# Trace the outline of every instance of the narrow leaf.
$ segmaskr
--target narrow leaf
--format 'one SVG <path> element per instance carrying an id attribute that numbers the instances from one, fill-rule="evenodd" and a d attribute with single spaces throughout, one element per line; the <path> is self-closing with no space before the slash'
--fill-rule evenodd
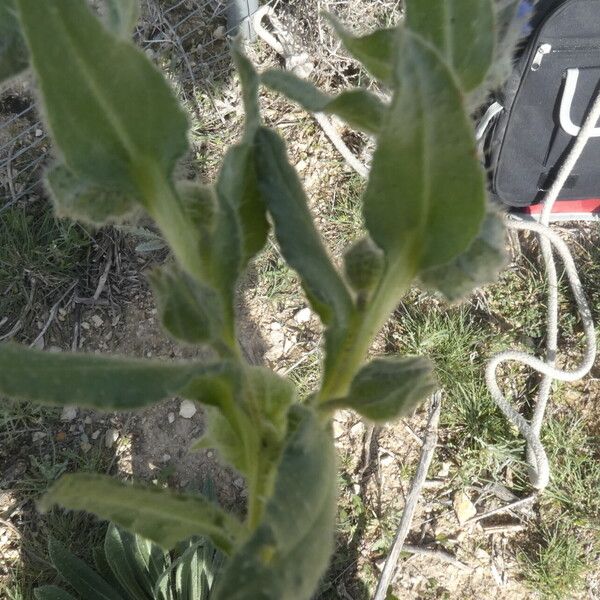
<path id="1" fill-rule="evenodd" d="M 465 112 L 461 94 L 452 75 L 436 53 L 418 37 L 406 31 L 399 51 L 397 71 L 398 87 L 379 139 L 364 200 L 364 213 L 367 227 L 375 243 L 385 251 L 389 264 L 402 265 L 411 272 L 447 263 L 468 248 L 479 231 L 485 214 L 486 196 L 484 172 L 477 158 L 472 126 Z"/>
<path id="2" fill-rule="evenodd" d="M 220 298 L 216 291 L 207 286 L 196 281 L 175 266 L 171 266 L 154 270 L 150 275 L 150 280 L 156 297 L 163 326 L 175 338 L 191 344 L 197 344 L 220 340 L 223 327 L 223 311 Z"/>
<path id="3" fill-rule="evenodd" d="M 289 72 L 278 70 L 269 70 L 262 74 L 262 80 L 268 87 L 285 95 L 309 111 L 315 113 L 321 112 L 338 116 L 352 127 L 370 134 L 379 134 L 384 117 L 386 107 L 375 95 L 363 89 L 359 89 L 343 92 L 336 97 L 332 97 L 322 92 L 311 83 Z"/>
<path id="4" fill-rule="evenodd" d="M 171 89 L 160 73 L 140 50 L 109 32 L 92 13 L 85 0 L 54 0 L 50 2 L 35 0 L 17 0 L 22 29 L 28 44 L 40 89 L 45 114 L 53 137 L 68 167 L 78 175 L 100 186 L 134 192 L 145 185 L 149 169 L 160 172 L 163 177 L 170 176 L 175 163 L 187 149 L 187 120 Z"/>
<path id="5" fill-rule="evenodd" d="M 61 544 L 56 540 L 50 537 L 49 546 L 49 552 L 53 565 L 66 582 L 84 598 L 91 600 L 122 600 L 120 594 L 107 582 L 84 562 L 75 556 L 70 552 Z"/>
<path id="6" fill-rule="evenodd" d="M 58 164 L 46 173 L 46 184 L 52 198 L 56 214 L 60 217 L 68 217 L 74 220 L 98 226 L 119 221 L 129 216 L 135 207 L 135 200 L 133 196 L 110 190 L 88 182 L 84 179 L 76 175 L 63 165 Z"/>
<path id="7" fill-rule="evenodd" d="M 144 589 L 142 578 L 135 563 L 131 561 L 131 556 L 127 546 L 127 542 L 123 535 L 124 532 L 111 523 L 108 528 L 106 533 L 104 547 L 106 557 L 111 569 L 119 583 L 120 586 L 126 590 L 126 598 L 129 600 L 150 600 Z"/>
<path id="8" fill-rule="evenodd" d="M 260 79 L 248 57 L 243 53 L 241 38 L 238 36 L 232 45 L 232 56 L 240 81 L 242 89 L 242 97 L 244 102 L 246 131 L 247 141 L 251 142 L 255 132 L 261 123 L 261 119 L 259 107 L 259 87 Z"/>
<path id="9" fill-rule="evenodd" d="M 344 330 L 353 311 L 352 299 L 346 286 L 330 259 L 317 231 L 307 205 L 307 199 L 297 174 L 289 162 L 284 143 L 274 131 L 262 127 L 257 131 L 255 152 L 258 182 L 262 195 L 275 224 L 275 232 L 283 254 L 288 264 L 298 272 L 302 280 L 302 284 L 313 307 L 325 324 L 329 326 L 328 341 L 330 348 L 337 343 L 337 338 Z"/>
<path id="10" fill-rule="evenodd" d="M 215 591 L 215 600 L 310 600 L 324 571 L 333 548 L 333 538 L 336 503 L 335 453 L 331 436 L 323 427 L 314 413 L 307 408 L 296 406 L 291 417 L 290 434 L 278 471 L 274 494 L 267 505 L 263 520 L 252 536 L 228 562 Z"/>
<path id="11" fill-rule="evenodd" d="M 140 15 L 140 11 L 139 0 L 107 0 L 107 10 L 108 8 L 107 20 L 109 29 L 118 36 L 126 39 L 130 37 Z"/>
<path id="12" fill-rule="evenodd" d="M 325 14 L 346 48 L 374 77 L 387 84 L 391 84 L 393 80 L 394 49 L 396 42 L 397 28 L 382 29 L 361 37 L 356 37 L 349 33 L 339 21 L 332 14 Z"/>
<path id="13" fill-rule="evenodd" d="M 483 83 L 493 60 L 495 39 L 495 13 L 493 0 L 433 0 L 426 2 L 419 0 L 406 0 L 406 23 L 409 28 L 437 48 L 459 78 L 463 90 L 469 92 Z"/>
<path id="14" fill-rule="evenodd" d="M 437 384 L 432 372 L 432 364 L 426 359 L 418 357 L 405 357 L 401 358 L 381 358 L 373 361 L 362 368 L 353 380 L 348 396 L 336 403 L 339 407 L 354 409 L 365 418 L 381 424 L 412 414 L 417 406 L 436 390 Z"/>
<path id="15" fill-rule="evenodd" d="M 47 585 L 34 589 L 34 595 L 37 600 L 77 600 L 76 598 L 67 592 L 56 586 Z"/>
<path id="16" fill-rule="evenodd" d="M 29 60 L 26 45 L 21 33 L 20 26 L 16 14 L 15 0 L 0 0 L 0 84 L 20 73 L 28 67 Z"/>
<path id="17" fill-rule="evenodd" d="M 0 345 L 0 393 L 13 398 L 51 405 L 75 405 L 109 411 L 136 409 L 176 395 L 194 380 L 221 371 L 222 365 L 203 365 L 191 363 L 169 364 L 162 361 L 143 361 L 88 354 L 48 353 L 11 344 Z"/>
<path id="18" fill-rule="evenodd" d="M 70 510 L 85 510 L 151 540 L 166 550 L 171 549 L 176 543 L 193 535 L 204 535 L 209 537 L 215 545 L 224 551 L 229 552 L 234 541 L 241 532 L 241 526 L 238 520 L 201 496 L 177 493 L 170 490 L 122 483 L 110 477 L 100 475 L 79 473 L 64 476 L 46 493 L 39 505 L 45 511 L 56 503 Z"/>
<path id="19" fill-rule="evenodd" d="M 480 234 L 475 239 L 467 251 L 460 255 L 449 264 L 427 270 L 419 275 L 421 282 L 429 288 L 439 290 L 449 301 L 457 301 L 465 297 L 475 289 L 495 280 L 498 273 L 506 263 L 505 230 L 501 216 L 490 210 L 484 220 Z"/>

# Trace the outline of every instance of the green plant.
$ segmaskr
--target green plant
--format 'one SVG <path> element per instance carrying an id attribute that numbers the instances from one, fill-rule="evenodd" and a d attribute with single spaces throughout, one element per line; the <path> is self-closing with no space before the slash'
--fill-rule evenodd
<path id="1" fill-rule="evenodd" d="M 223 557 L 208 539 L 193 538 L 177 545 L 173 552 L 166 552 L 158 546 L 111 524 L 107 530 L 102 548 L 95 549 L 94 554 L 95 569 L 89 566 L 54 539 L 49 540 L 49 554 L 53 565 L 61 577 L 76 593 L 81 600 L 147 600 L 151 598 L 157 600 L 209 600 Z M 72 600 L 74 596 L 54 585 L 48 585 L 35 589 L 36 600 Z"/>
<path id="2" fill-rule="evenodd" d="M 184 344 L 210 344 L 219 358 L 210 363 L 166 363 L 77 354 L 48 354 L 10 345 L 0 347 L 0 391 L 12 397 L 55 405 L 74 404 L 112 411 L 137 409 L 175 394 L 205 404 L 209 431 L 195 448 L 212 447 L 247 479 L 248 499 L 245 520 L 224 511 L 206 498 L 122 483 L 106 477 L 82 473 L 63 476 L 39 503 L 43 510 L 55 504 L 93 512 L 168 549 L 191 534 L 208 536 L 229 558 L 215 593 L 216 599 L 308 599 L 314 591 L 332 553 L 336 495 L 335 456 L 329 419 L 337 408 L 353 408 L 366 418 L 381 423 L 409 413 L 436 388 L 429 361 L 420 357 L 384 357 L 364 364 L 371 342 L 415 278 L 454 299 L 493 277 L 503 262 L 503 229 L 500 217 L 487 207 L 484 173 L 477 158 L 469 111 L 496 76 L 501 48 L 509 56 L 516 2 L 502 3 L 508 13 L 496 13 L 492 0 L 410 0 L 404 25 L 355 38 L 331 17 L 332 23 L 349 52 L 393 92 L 389 103 L 359 88 L 331 97 L 286 72 L 270 71 L 259 77 L 237 44 L 232 54 L 242 83 L 247 125 L 241 142 L 228 150 L 215 186 L 173 180 L 174 165 L 187 150 L 187 120 L 168 85 L 143 54 L 128 41 L 135 1 L 109 0 L 113 17 L 103 24 L 88 10 L 85 0 L 0 0 L 3 11 L 17 10 L 11 33 L 17 51 L 28 56 L 37 80 L 46 122 L 62 158 L 45 177 L 57 212 L 93 224 L 119 220 L 141 207 L 153 218 L 174 257 L 173 262 L 150 274 L 165 329 Z M 312 110 L 332 113 L 377 138 L 377 148 L 361 205 L 368 235 L 346 252 L 344 275 L 333 264 L 310 215 L 302 185 L 287 158 L 284 140 L 261 123 L 258 94 L 260 83 L 280 91 Z M 307 296 L 325 326 L 325 350 L 319 389 L 300 399 L 292 382 L 244 362 L 236 338 L 234 300 L 237 281 L 266 241 L 271 221 L 285 262 L 297 272 Z M 10 64 L 14 51 L 2 56 Z M 15 73 L 23 63 L 12 60 Z"/>

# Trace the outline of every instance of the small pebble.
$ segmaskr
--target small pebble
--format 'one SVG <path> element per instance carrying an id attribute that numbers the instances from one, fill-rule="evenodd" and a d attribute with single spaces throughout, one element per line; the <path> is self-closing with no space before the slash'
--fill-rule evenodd
<path id="1" fill-rule="evenodd" d="M 173 412 L 169 412 L 167 418 L 169 423 L 173 423 L 175 420 L 175 415 Z"/>
<path id="2" fill-rule="evenodd" d="M 92 324 L 97 328 L 101 327 L 104 323 L 103 319 L 99 316 L 99 315 L 95 314 L 91 317 Z"/>
<path id="3" fill-rule="evenodd" d="M 191 401 L 187 400 L 183 400 L 180 405 L 179 414 L 182 417 L 186 419 L 190 419 L 196 414 L 197 410 L 195 404 Z"/>
<path id="4" fill-rule="evenodd" d="M 37 442 L 46 437 L 47 435 L 47 433 L 46 432 L 38 431 L 39 432 L 34 432 L 32 436 L 32 440 L 33 442 Z"/>
<path id="5" fill-rule="evenodd" d="M 99 430 L 97 430 L 92 433 L 91 437 L 93 440 L 97 440 L 99 438 L 101 431 Z"/>
<path id="6" fill-rule="evenodd" d="M 92 424 L 92 418 L 89 416 L 88 416 L 84 418 L 84 423 L 88 425 Z"/>
<path id="7" fill-rule="evenodd" d="M 212 451 L 208 451 L 207 453 L 207 457 L 209 458 L 213 458 L 214 454 L 214 452 Z"/>
<path id="8" fill-rule="evenodd" d="M 106 448 L 111 448 L 118 439 L 119 437 L 119 432 L 115 429 L 113 428 L 106 430 L 104 442 Z"/>
<path id="9" fill-rule="evenodd" d="M 233 482 L 234 486 L 240 488 L 244 487 L 244 482 L 243 478 L 236 478 Z"/>
<path id="10" fill-rule="evenodd" d="M 77 414 L 77 408 L 75 407 L 67 406 L 63 408 L 60 419 L 64 422 L 68 422 L 72 421 L 76 418 Z"/>
<path id="11" fill-rule="evenodd" d="M 303 324 L 309 322 L 311 319 L 312 313 L 310 308 L 306 307 L 297 312 L 294 316 L 294 320 L 299 324 Z"/>
<path id="12" fill-rule="evenodd" d="M 81 445 L 81 450 L 85 453 L 87 453 L 91 448 L 92 447 L 90 443 L 88 442 L 82 442 Z"/>
<path id="13" fill-rule="evenodd" d="M 165 453 L 162 457 L 162 462 L 166 462 L 165 463 L 171 460 L 171 455 L 167 453 Z"/>

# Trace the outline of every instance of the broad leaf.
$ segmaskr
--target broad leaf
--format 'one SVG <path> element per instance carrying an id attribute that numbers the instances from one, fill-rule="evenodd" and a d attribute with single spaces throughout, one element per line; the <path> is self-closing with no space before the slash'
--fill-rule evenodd
<path id="1" fill-rule="evenodd" d="M 110 33 L 92 13 L 85 0 L 54 0 L 50 2 L 35 0 L 17 0 L 22 28 L 28 44 L 40 89 L 44 111 L 54 139 L 68 167 L 78 175 L 100 186 L 134 192 L 153 184 L 159 176 L 163 178 L 170 176 L 175 163 L 187 149 L 187 119 L 167 82 L 144 54 L 132 44 Z"/>
<path id="2" fill-rule="evenodd" d="M 176 395 L 197 378 L 201 378 L 221 371 L 223 366 L 218 364 L 208 365 L 189 363 L 170 364 L 163 361 L 135 360 L 90 354 L 48 353 L 11 344 L 0 345 L 0 393 L 17 399 L 58 406 L 75 405 L 109 411 L 136 409 Z"/>
<path id="3" fill-rule="evenodd" d="M 65 581 L 84 598 L 88 600 L 122 600 L 121 595 L 107 582 L 84 562 L 75 556 L 57 541 L 51 538 L 49 542 L 49 552 L 53 565 Z"/>
<path id="4" fill-rule="evenodd" d="M 334 348 L 345 329 L 353 311 L 353 305 L 348 289 L 333 265 L 317 231 L 307 205 L 307 199 L 297 174 L 289 162 L 284 142 L 274 131 L 262 127 L 257 131 L 255 148 L 258 183 L 265 202 L 274 222 L 276 236 L 287 263 L 298 272 L 307 295 L 314 309 L 329 328 L 327 338 L 330 351 Z"/>
<path id="5" fill-rule="evenodd" d="M 381 358 L 373 361 L 362 368 L 353 380 L 348 396 L 336 403 L 341 407 L 354 409 L 364 417 L 374 422 L 382 424 L 411 414 L 419 404 L 435 391 L 437 384 L 432 372 L 432 364 L 426 359 L 418 357 L 405 357 L 401 358 Z"/>
<path id="6" fill-rule="evenodd" d="M 381 129 L 386 107 L 375 95 L 363 89 L 359 89 L 343 92 L 336 97 L 332 97 L 322 92 L 311 83 L 289 72 L 278 70 L 269 70 L 262 74 L 262 81 L 269 87 L 285 95 L 292 100 L 298 103 L 307 110 L 314 113 L 334 114 L 355 128 L 371 134 L 378 134 Z"/>
<path id="7" fill-rule="evenodd" d="M 173 266 L 153 270 L 150 276 L 150 280 L 156 297 L 163 326 L 175 338 L 191 344 L 220 341 L 223 331 L 223 312 L 221 300 L 216 291 L 204 284 L 197 282 L 181 270 Z"/>
<path id="8" fill-rule="evenodd" d="M 477 288 L 494 281 L 498 273 L 506 263 L 505 236 L 505 229 L 501 217 L 494 212 L 489 211 L 483 223 L 481 232 L 466 251 L 450 263 L 424 271 L 419 275 L 420 279 L 425 286 L 440 291 L 449 301 L 457 301 L 463 298 Z"/>
<path id="9" fill-rule="evenodd" d="M 176 543 L 193 535 L 208 536 L 219 549 L 229 552 L 234 541 L 241 532 L 241 525 L 239 521 L 202 496 L 178 493 L 170 490 L 122 483 L 108 476 L 80 473 L 63 476 L 45 495 L 40 502 L 41 509 L 47 510 L 56 504 L 71 510 L 84 510 L 95 514 L 154 542 L 166 550 L 173 548 Z"/>
<path id="10" fill-rule="evenodd" d="M 139 0 L 107 0 L 107 24 L 110 30 L 120 37 L 127 38 L 131 37 L 132 32 L 140 16 L 140 11 Z"/>
<path id="11" fill-rule="evenodd" d="M 495 32 L 495 13 L 493 0 L 430 0 L 426 2 L 422 0 L 406 0 L 406 25 L 428 42 L 435 46 L 459 78 L 463 90 L 467 92 L 473 90 L 483 83 L 494 58 Z"/>
<path id="12" fill-rule="evenodd" d="M 333 548 L 333 540 L 336 500 L 335 453 L 331 436 L 324 428 L 314 413 L 307 408 L 296 406 L 291 417 L 289 436 L 278 471 L 274 494 L 267 505 L 263 520 L 252 536 L 228 562 L 215 591 L 215 600 L 307 600 L 311 598 L 324 571 Z"/>
<path id="13" fill-rule="evenodd" d="M 379 30 L 365 36 L 357 37 L 348 32 L 340 22 L 332 14 L 325 14 L 346 48 L 374 77 L 390 85 L 393 81 L 394 50 L 396 43 L 397 30 L 393 28 Z"/>
<path id="14" fill-rule="evenodd" d="M 15 0 L 0 0 L 0 84 L 18 74 L 27 68 L 29 61 L 26 45 L 21 33 L 20 26 L 16 14 Z"/>
<path id="15" fill-rule="evenodd" d="M 76 598 L 67 592 L 56 586 L 51 586 L 49 585 L 40 587 L 34 590 L 34 595 L 37 600 L 77 600 Z"/>
<path id="16" fill-rule="evenodd" d="M 397 61 L 397 88 L 374 155 L 370 179 L 364 197 L 364 213 L 367 227 L 375 243 L 386 252 L 388 263 L 393 268 L 414 273 L 419 270 L 447 263 L 466 250 L 479 231 L 485 214 L 486 196 L 484 172 L 477 158 L 472 125 L 466 115 L 461 94 L 452 75 L 437 53 L 418 37 L 405 30 Z"/>
<path id="17" fill-rule="evenodd" d="M 46 173 L 46 184 L 52 198 L 57 216 L 62 217 L 68 217 L 74 220 L 98 226 L 108 223 L 116 222 L 127 217 L 134 209 L 136 205 L 135 199 L 130 195 L 124 194 L 118 191 L 113 191 L 88 182 L 84 179 L 76 175 L 65 166 L 58 164 Z"/>

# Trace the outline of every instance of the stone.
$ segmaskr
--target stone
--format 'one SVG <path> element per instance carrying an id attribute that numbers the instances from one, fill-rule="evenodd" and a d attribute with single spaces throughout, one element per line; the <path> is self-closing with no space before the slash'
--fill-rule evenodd
<path id="1" fill-rule="evenodd" d="M 92 447 L 90 443 L 88 442 L 82 442 L 81 445 L 81 450 L 85 453 L 87 453 Z"/>
<path id="2" fill-rule="evenodd" d="M 97 328 L 101 327 L 104 323 L 103 319 L 99 316 L 99 315 L 95 314 L 91 317 L 92 324 Z"/>
<path id="3" fill-rule="evenodd" d="M 169 412 L 167 416 L 168 420 L 168 422 L 172 424 L 175 420 L 175 415 L 173 412 Z"/>
<path id="4" fill-rule="evenodd" d="M 233 482 L 234 486 L 240 488 L 244 487 L 244 482 L 243 478 L 239 477 L 241 478 L 236 478 Z"/>
<path id="5" fill-rule="evenodd" d="M 47 433 L 46 432 L 38 431 L 39 432 L 34 432 L 32 436 L 32 440 L 34 443 L 39 441 L 43 439 L 47 436 Z"/>
<path id="6" fill-rule="evenodd" d="M 297 312 L 294 316 L 294 320 L 299 324 L 303 324 L 309 322 L 312 316 L 312 312 L 310 308 L 306 307 Z"/>
<path id="7" fill-rule="evenodd" d="M 66 406 L 62 409 L 60 420 L 64 422 L 68 422 L 72 421 L 76 418 L 77 414 L 77 408 L 70 406 Z"/>
<path id="8" fill-rule="evenodd" d="M 477 510 L 468 495 L 464 491 L 460 491 L 455 494 L 453 502 L 453 507 L 457 518 L 460 525 L 464 525 L 466 522 L 477 514 Z"/>
<path id="9" fill-rule="evenodd" d="M 91 437 L 93 440 L 97 440 L 99 438 L 101 431 L 99 430 L 97 430 L 92 433 Z"/>
<path id="10" fill-rule="evenodd" d="M 106 431 L 104 439 L 104 443 L 106 448 L 111 448 L 115 444 L 119 437 L 119 433 L 115 428 L 111 428 Z"/>
<path id="11" fill-rule="evenodd" d="M 180 405 L 179 414 L 182 418 L 190 419 L 197 413 L 197 408 L 193 401 L 187 400 L 183 400 Z"/>

